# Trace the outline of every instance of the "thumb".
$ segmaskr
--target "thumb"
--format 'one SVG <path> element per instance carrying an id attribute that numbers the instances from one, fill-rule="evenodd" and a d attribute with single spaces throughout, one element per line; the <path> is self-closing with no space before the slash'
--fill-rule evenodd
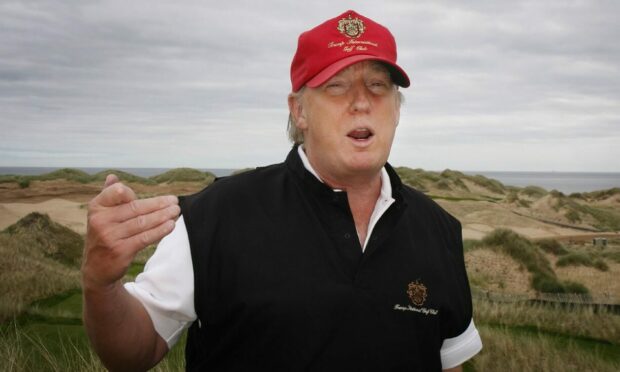
<path id="1" fill-rule="evenodd" d="M 104 189 L 105 188 L 120 181 L 119 179 L 116 175 L 112 174 L 108 174 L 106 177 L 104 185 Z"/>

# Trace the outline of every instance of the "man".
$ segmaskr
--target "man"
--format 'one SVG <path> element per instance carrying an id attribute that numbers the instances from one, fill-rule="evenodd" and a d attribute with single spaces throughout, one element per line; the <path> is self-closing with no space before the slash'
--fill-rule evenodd
<path id="1" fill-rule="evenodd" d="M 140 200 L 114 176 L 109 176 L 102 192 L 89 205 L 88 233 L 83 267 L 84 319 L 91 342 L 105 364 L 112 369 L 146 369 L 156 364 L 189 326 L 186 354 L 187 370 L 441 370 L 460 370 L 460 364 L 481 350 L 481 341 L 472 320 L 471 300 L 464 265 L 459 222 L 419 192 L 403 185 L 387 162 L 399 117 L 401 97 L 397 86 L 408 87 L 410 78 L 396 63 L 396 44 L 388 29 L 353 11 L 348 11 L 302 34 L 291 67 L 292 92 L 288 99 L 290 114 L 289 135 L 295 143 L 285 162 L 217 181 L 200 193 L 178 200 L 171 196 Z M 137 251 L 165 236 L 135 283 L 119 284 Z"/>

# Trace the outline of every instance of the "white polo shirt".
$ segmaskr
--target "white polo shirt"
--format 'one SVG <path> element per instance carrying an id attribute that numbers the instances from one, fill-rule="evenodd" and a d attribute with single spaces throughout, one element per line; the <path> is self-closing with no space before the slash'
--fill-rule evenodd
<path id="1" fill-rule="evenodd" d="M 152 320 L 156 331 L 167 342 L 169 349 L 177 342 L 183 331 L 189 327 L 197 318 L 194 307 L 194 279 L 189 240 L 183 216 L 179 216 L 173 231 L 161 240 L 155 252 L 147 262 L 142 273 L 137 276 L 136 281 L 124 284 L 127 291 L 142 303 Z M 461 364 L 480 351 L 482 347 L 481 339 L 472 319 L 467 329 L 459 336 L 444 340 L 441 350 L 442 369 L 451 368 Z M 381 190 L 369 223 L 366 240 L 361 248 L 364 250 L 377 222 L 393 202 L 392 189 L 387 171 L 383 168 L 381 172 Z M 320 178 L 309 162 L 300 145 L 298 152 L 306 169 L 320 180 Z"/>

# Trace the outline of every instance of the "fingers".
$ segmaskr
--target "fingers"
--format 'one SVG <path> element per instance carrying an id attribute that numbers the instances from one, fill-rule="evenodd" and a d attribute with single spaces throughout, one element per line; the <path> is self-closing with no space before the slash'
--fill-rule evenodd
<path id="1" fill-rule="evenodd" d="M 169 234 L 174 228 L 175 224 L 173 220 L 168 220 L 163 223 L 155 227 L 145 231 L 143 231 L 136 235 L 134 235 L 128 238 L 124 239 L 123 246 L 134 254 L 143 249 L 147 246 L 156 242 L 160 240 L 165 236 Z"/>
<path id="2" fill-rule="evenodd" d="M 123 239 L 138 235 L 146 231 L 148 231 L 169 221 L 174 222 L 180 212 L 180 209 L 178 205 L 172 205 L 147 214 L 141 214 L 135 217 L 125 221 L 119 225 L 114 234 L 118 234 L 118 238 Z"/>
<path id="3" fill-rule="evenodd" d="M 133 200 L 121 206 L 114 210 L 114 220 L 119 222 L 129 220 L 141 216 L 147 215 L 154 212 L 168 208 L 172 206 L 178 206 L 178 199 L 176 196 L 169 195 L 165 196 L 161 196 L 145 199 L 137 200 Z"/>

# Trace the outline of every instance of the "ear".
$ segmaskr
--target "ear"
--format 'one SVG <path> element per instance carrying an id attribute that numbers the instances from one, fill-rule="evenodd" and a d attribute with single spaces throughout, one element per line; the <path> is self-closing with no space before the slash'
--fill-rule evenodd
<path id="1" fill-rule="evenodd" d="M 400 109 L 398 106 L 396 109 L 396 117 L 395 126 L 396 128 L 399 124 L 400 120 Z"/>
<path id="2" fill-rule="evenodd" d="M 302 102 L 301 97 L 291 93 L 288 97 L 288 101 L 289 111 L 292 117 L 296 127 L 300 129 L 306 129 L 307 127 L 305 112 Z"/>
<path id="3" fill-rule="evenodd" d="M 404 97 L 400 91 L 399 92 L 398 87 L 396 87 L 396 104 L 395 111 L 396 109 L 395 122 L 395 126 L 396 128 L 399 124 L 400 120 L 400 113 Z"/>

